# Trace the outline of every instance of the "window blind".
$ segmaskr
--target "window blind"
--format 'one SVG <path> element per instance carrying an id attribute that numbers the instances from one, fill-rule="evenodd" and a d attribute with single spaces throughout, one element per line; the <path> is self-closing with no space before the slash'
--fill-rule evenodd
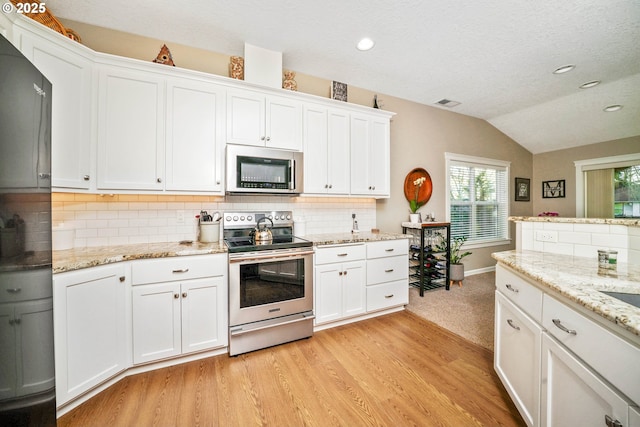
<path id="1" fill-rule="evenodd" d="M 448 169 L 449 187 L 449 208 L 452 237 L 466 237 L 468 243 L 480 243 L 508 239 L 509 192 L 508 185 L 508 167 L 478 162 L 450 160 Z"/>

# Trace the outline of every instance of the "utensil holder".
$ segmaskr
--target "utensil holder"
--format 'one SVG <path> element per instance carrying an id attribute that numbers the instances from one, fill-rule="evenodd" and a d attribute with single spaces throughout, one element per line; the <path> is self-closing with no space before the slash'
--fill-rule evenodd
<path id="1" fill-rule="evenodd" d="M 220 223 L 217 221 L 212 222 L 200 222 L 200 242 L 207 243 L 214 243 L 219 241 L 219 235 L 220 231 L 219 227 Z"/>

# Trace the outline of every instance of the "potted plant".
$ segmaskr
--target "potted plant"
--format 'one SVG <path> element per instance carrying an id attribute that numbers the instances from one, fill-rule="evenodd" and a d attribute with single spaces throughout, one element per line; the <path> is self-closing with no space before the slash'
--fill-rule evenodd
<path id="1" fill-rule="evenodd" d="M 414 197 L 409 201 L 410 209 L 410 221 L 413 223 L 417 223 L 421 222 L 420 214 L 416 212 L 426 203 L 419 202 L 418 197 L 420 189 L 427 177 L 420 177 L 413 181 L 415 187 L 414 192 Z"/>
<path id="2" fill-rule="evenodd" d="M 467 256 L 472 254 L 471 252 L 467 251 L 462 252 L 461 249 L 467 238 L 463 236 L 461 237 L 455 237 L 452 239 L 450 253 L 450 280 L 453 282 L 461 282 L 464 278 L 464 264 L 460 261 Z"/>

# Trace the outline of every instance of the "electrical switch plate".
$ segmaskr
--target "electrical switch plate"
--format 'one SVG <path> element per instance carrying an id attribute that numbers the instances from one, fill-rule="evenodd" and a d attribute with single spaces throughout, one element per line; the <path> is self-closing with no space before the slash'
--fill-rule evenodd
<path id="1" fill-rule="evenodd" d="M 180 225 L 185 223 L 185 211 L 183 210 L 177 210 L 176 213 L 176 224 Z"/>
<path id="2" fill-rule="evenodd" d="M 558 241 L 558 232 L 556 231 L 536 231 L 535 238 L 537 241 L 548 242 L 552 242 L 557 243 Z"/>

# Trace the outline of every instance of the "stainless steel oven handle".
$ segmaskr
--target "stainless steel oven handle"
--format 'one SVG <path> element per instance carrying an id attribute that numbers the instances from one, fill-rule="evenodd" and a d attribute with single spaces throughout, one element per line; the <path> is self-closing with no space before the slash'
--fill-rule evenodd
<path id="1" fill-rule="evenodd" d="M 295 323 L 315 319 L 315 315 L 310 315 L 308 316 L 303 316 L 303 317 L 288 321 L 279 323 L 266 325 L 264 326 L 243 330 L 242 329 L 236 330 L 230 329 L 230 336 L 237 336 L 258 331 Z"/>
<path id="2" fill-rule="evenodd" d="M 308 255 L 312 255 L 314 253 L 313 249 L 308 251 L 304 251 L 296 252 L 287 251 L 275 254 L 276 253 L 265 253 L 264 255 L 254 254 L 247 256 L 229 257 L 229 263 L 235 263 L 255 261 L 261 261 L 273 259 L 277 259 L 296 258 Z"/>

